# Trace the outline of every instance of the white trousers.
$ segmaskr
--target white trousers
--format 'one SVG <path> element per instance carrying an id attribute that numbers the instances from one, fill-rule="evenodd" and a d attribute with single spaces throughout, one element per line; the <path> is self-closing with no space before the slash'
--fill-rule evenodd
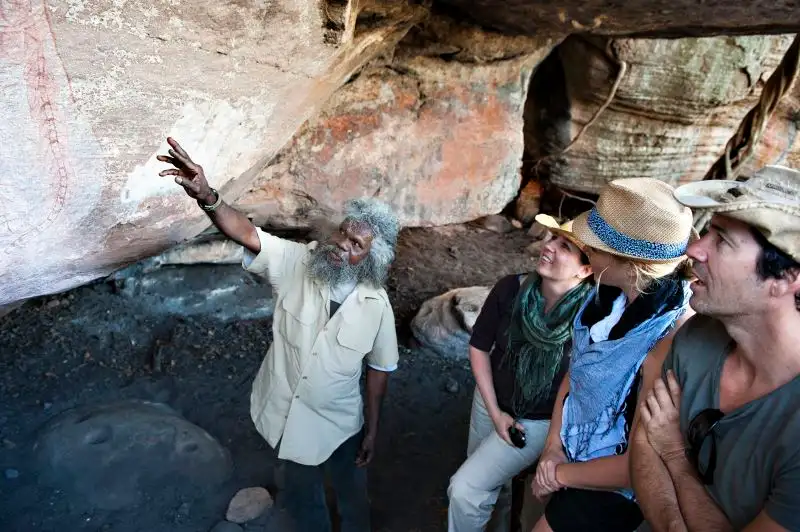
<path id="1" fill-rule="evenodd" d="M 525 430 L 527 442 L 524 448 L 519 449 L 506 443 L 497 433 L 480 394 L 476 386 L 474 394 L 470 420 L 467 459 L 451 478 L 449 487 L 448 532 L 483 532 L 491 520 L 491 532 L 508 532 L 510 527 L 511 483 L 513 477 L 535 463 L 543 449 L 549 428 L 549 420 L 518 420 Z"/>

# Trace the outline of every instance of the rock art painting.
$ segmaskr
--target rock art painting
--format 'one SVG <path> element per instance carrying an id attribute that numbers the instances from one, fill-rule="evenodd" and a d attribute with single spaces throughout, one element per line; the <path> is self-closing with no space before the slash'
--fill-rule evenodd
<path id="1" fill-rule="evenodd" d="M 166 136 L 175 136 L 202 160 L 217 186 L 232 202 L 296 130 L 355 70 L 401 38 L 411 22 L 376 30 L 348 45 L 335 46 L 326 41 L 324 15 L 317 0 L 274 0 L 265 3 L 234 0 L 194 0 L 190 3 L 173 0 L 0 0 L 0 209 L 0 306 L 45 294 L 56 293 L 101 278 L 130 263 L 157 254 L 202 232 L 210 222 L 170 181 L 159 178 L 155 154 L 164 152 Z"/>
<path id="2" fill-rule="evenodd" d="M 88 127 L 82 123 L 76 111 L 68 79 L 56 49 L 48 14 L 43 2 L 35 0 L 0 1 L 0 85 L 4 96 L 0 114 L 0 231 L 0 271 L 6 271 L 5 263 L 24 262 L 26 255 L 46 251 L 41 244 L 47 241 L 56 243 L 59 232 L 56 222 L 64 213 L 70 196 L 76 185 L 76 171 L 90 171 L 98 159 L 89 157 L 94 141 Z M 100 192 L 85 186 L 81 193 L 81 200 L 69 208 L 71 217 L 77 220 L 86 213 Z M 35 241 L 44 233 L 50 237 Z M 76 150 L 81 152 L 80 162 Z"/>

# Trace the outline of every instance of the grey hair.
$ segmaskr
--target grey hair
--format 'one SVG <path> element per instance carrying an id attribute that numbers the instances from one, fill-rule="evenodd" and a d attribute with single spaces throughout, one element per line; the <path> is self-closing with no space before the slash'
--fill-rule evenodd
<path id="1" fill-rule="evenodd" d="M 385 283 L 388 274 L 388 270 L 395 257 L 395 252 L 400 226 L 398 219 L 388 204 L 376 198 L 365 198 L 351 199 L 345 203 L 344 212 L 345 219 L 359 225 L 363 225 L 369 228 L 373 237 L 369 256 L 363 261 L 366 277 L 373 284 L 381 286 Z"/>

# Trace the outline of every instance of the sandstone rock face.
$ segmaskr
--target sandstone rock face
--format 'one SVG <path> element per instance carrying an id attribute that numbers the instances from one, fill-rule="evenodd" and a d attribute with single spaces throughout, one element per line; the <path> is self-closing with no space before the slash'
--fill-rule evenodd
<path id="1" fill-rule="evenodd" d="M 622 34 L 689 36 L 731 34 L 793 32 L 800 28 L 800 14 L 793 3 L 764 0 L 752 0 L 745 2 L 705 2 L 697 0 L 629 0 L 625 2 L 606 0 L 571 0 L 556 2 L 545 0 L 439 0 L 440 2 L 457 8 L 486 26 L 510 33 L 537 35 L 544 32 L 575 31 L 609 35 Z"/>
<path id="2" fill-rule="evenodd" d="M 743 175 L 748 175 L 766 165 L 782 165 L 800 169 L 800 140 L 797 135 L 800 130 L 800 84 L 796 81 L 791 91 L 784 96 L 780 103 L 778 108 L 768 123 L 752 158 L 743 170 Z"/>
<path id="3" fill-rule="evenodd" d="M 0 314 L 16 301 L 73 288 L 191 239 L 209 226 L 208 220 L 171 180 L 156 174 L 166 166 L 154 158 L 166 151 L 165 136 L 174 136 L 205 169 L 213 185 L 261 224 L 306 227 L 313 217 L 329 217 L 349 196 L 376 195 L 392 203 L 405 226 L 456 223 L 498 212 L 519 193 L 521 160 L 559 152 L 587 123 L 608 94 L 618 67 L 604 55 L 605 37 L 563 39 L 570 33 L 714 34 L 752 29 L 774 32 L 800 26 L 800 13 L 786 4 L 665 3 L 647 0 L 624 3 L 595 0 L 554 4 L 537 0 L 436 0 L 456 9 L 430 11 L 414 0 L 377 0 L 368 3 L 339 0 L 212 1 L 148 0 L 135 4 L 117 0 L 0 2 L 0 84 L 6 97 L 0 104 L 0 271 Z M 561 186 L 592 192 L 615 177 L 653 176 L 672 182 L 699 178 L 718 155 L 741 118 L 758 99 L 761 83 L 779 61 L 791 37 L 776 36 L 662 40 L 615 39 L 614 52 L 630 66 L 612 103 L 569 152 L 535 169 Z M 796 137 L 797 90 L 773 119 L 751 165 L 772 162 L 799 165 Z M 541 191 L 536 182 L 526 180 L 514 215 L 527 223 L 538 210 Z M 545 106 L 529 100 L 529 82 L 535 70 L 534 85 L 551 95 Z M 523 125 L 540 127 L 532 145 L 523 158 Z M 225 262 L 236 260 L 235 251 L 217 249 L 204 255 Z M 540 63 L 550 53 L 561 70 L 543 72 Z M 174 253 L 163 263 L 199 260 Z M 472 24 L 452 19 L 466 13 Z"/>
<path id="4" fill-rule="evenodd" d="M 757 103 L 761 85 L 778 64 L 794 37 L 786 35 L 666 40 L 620 39 L 610 43 L 615 54 L 627 64 L 627 70 L 611 103 L 565 154 L 549 160 L 549 176 L 554 183 L 569 189 L 595 193 L 609 180 L 628 177 L 653 177 L 672 183 L 701 179 L 718 156 L 748 110 Z M 556 117 L 550 153 L 557 153 L 575 139 L 582 127 L 589 122 L 608 96 L 619 68 L 606 54 L 606 41 L 599 39 L 570 38 L 559 47 L 569 102 L 569 114 Z"/>
<path id="5" fill-rule="evenodd" d="M 411 25 L 390 26 L 353 36 L 352 26 L 335 36 L 326 27 L 325 3 L 317 0 L 239 1 L 202 1 L 186 4 L 170 0 L 151 0 L 137 5 L 113 0 L 32 2 L 4 2 L 0 8 L 0 81 L 5 97 L 0 108 L 0 204 L 0 270 L 5 281 L 0 304 L 76 286 L 105 274 L 130 261 L 153 255 L 201 231 L 209 221 L 169 178 L 159 178 L 157 172 L 165 167 L 154 158 L 166 150 L 165 136 L 174 136 L 202 163 L 216 188 L 235 198 L 295 132 L 347 78 L 373 56 L 396 43 Z"/>
<path id="6" fill-rule="evenodd" d="M 404 226 L 436 225 L 463 222 L 499 211 L 517 195 L 523 146 L 523 112 L 530 76 L 535 66 L 550 52 L 556 41 L 552 39 L 509 38 L 457 27 L 444 29 L 434 23 L 423 28 L 433 35 L 414 35 L 398 49 L 393 63 L 366 69 L 359 77 L 336 93 L 319 116 L 307 123 L 238 205 L 258 219 L 283 226 L 300 223 L 312 212 L 335 212 L 346 199 L 363 195 L 380 197 L 393 205 Z"/>

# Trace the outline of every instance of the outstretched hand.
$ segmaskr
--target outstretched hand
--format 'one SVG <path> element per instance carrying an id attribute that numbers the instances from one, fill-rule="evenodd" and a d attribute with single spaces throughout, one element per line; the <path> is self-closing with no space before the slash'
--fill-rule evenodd
<path id="1" fill-rule="evenodd" d="M 193 162 L 186 152 L 175 139 L 168 137 L 167 142 L 173 148 L 168 150 L 169 156 L 161 155 L 157 155 L 157 160 L 171 164 L 174 168 L 167 169 L 159 172 L 159 176 L 175 176 L 175 182 L 183 187 L 188 196 L 207 204 L 213 204 L 216 200 L 207 181 L 201 166 Z"/>

